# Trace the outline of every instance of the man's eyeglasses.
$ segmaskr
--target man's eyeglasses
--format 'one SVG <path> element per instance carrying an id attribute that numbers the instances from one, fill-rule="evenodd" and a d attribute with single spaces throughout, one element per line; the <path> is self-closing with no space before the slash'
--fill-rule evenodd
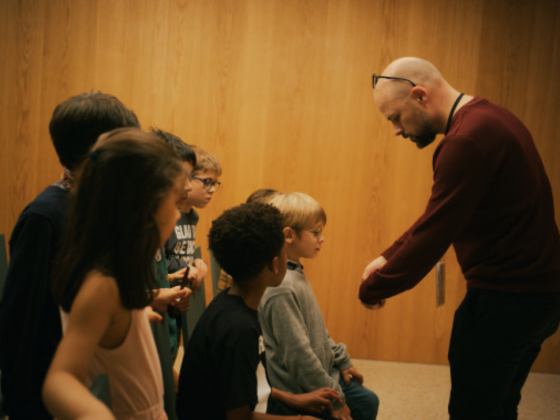
<path id="1" fill-rule="evenodd" d="M 202 178 L 194 176 L 191 176 L 191 179 L 195 179 L 201 181 L 203 184 L 203 189 L 206 191 L 210 191 L 213 187 L 216 192 L 219 188 L 221 184 L 219 181 L 213 181 L 212 178 Z"/>
<path id="2" fill-rule="evenodd" d="M 375 89 L 376 86 L 380 78 L 381 79 L 385 79 L 400 80 L 408 82 L 414 87 L 416 87 L 415 83 L 408 79 L 397 77 L 395 77 L 380 75 L 373 74 L 372 81 L 373 88 Z"/>

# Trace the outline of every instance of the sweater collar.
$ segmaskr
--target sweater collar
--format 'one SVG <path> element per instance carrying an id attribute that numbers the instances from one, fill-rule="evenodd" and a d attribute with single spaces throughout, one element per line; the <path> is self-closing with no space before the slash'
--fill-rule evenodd
<path id="1" fill-rule="evenodd" d="M 295 261 L 288 259 L 287 264 L 288 271 L 289 270 L 294 270 L 303 271 L 303 265 Z"/>
<path id="2" fill-rule="evenodd" d="M 74 174 L 68 169 L 66 167 L 59 181 L 57 181 L 54 185 L 66 191 L 71 191 L 73 187 L 74 181 Z"/>

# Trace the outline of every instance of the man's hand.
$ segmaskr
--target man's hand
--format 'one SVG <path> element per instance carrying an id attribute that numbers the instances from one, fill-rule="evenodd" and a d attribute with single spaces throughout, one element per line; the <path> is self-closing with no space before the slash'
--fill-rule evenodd
<path id="1" fill-rule="evenodd" d="M 349 408 L 345 403 L 342 407 L 332 413 L 332 416 L 338 419 L 345 420 L 352 420 L 351 413 Z"/>
<path id="2" fill-rule="evenodd" d="M 382 256 L 380 256 L 367 265 L 364 271 L 362 278 L 362 282 L 368 279 L 373 272 L 378 269 L 382 268 L 388 261 Z M 372 305 L 363 303 L 364 307 L 371 310 L 375 310 L 383 308 L 387 300 L 383 299 Z"/>
<path id="3" fill-rule="evenodd" d="M 365 269 L 362 277 L 362 281 L 365 281 L 374 271 L 383 267 L 387 262 L 387 260 L 382 256 L 380 256 L 369 264 L 367 265 Z"/>
<path id="4" fill-rule="evenodd" d="M 342 370 L 341 373 L 342 376 L 345 384 L 347 385 L 349 384 L 351 379 L 355 379 L 354 380 L 361 385 L 363 385 L 364 379 L 363 375 L 353 366 L 350 367 L 350 368 Z"/>
<path id="5" fill-rule="evenodd" d="M 371 310 L 376 310 L 380 309 L 384 307 L 386 303 L 386 299 L 382 299 L 377 303 L 372 305 L 363 303 L 362 301 L 362 303 L 365 308 Z"/>

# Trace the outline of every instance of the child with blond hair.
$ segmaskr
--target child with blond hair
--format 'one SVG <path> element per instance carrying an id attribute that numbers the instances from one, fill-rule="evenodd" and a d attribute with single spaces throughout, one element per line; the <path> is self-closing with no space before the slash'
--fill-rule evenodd
<path id="1" fill-rule="evenodd" d="M 327 388 L 304 394 L 300 393 L 296 395 L 270 386 L 266 369 L 265 347 L 257 316 L 259 302 L 265 289 L 279 285 L 285 275 L 287 255 L 282 228 L 282 217 L 279 211 L 270 205 L 255 202 L 243 204 L 226 211 L 212 223 L 209 235 L 209 246 L 219 262 L 233 277 L 233 285 L 216 296 L 201 317 L 188 344 L 180 375 L 177 409 L 179 420 L 283 420 L 313 420 L 300 413 L 313 413 L 332 408 L 330 400 L 340 400 L 336 391 Z M 296 413 L 290 418 L 269 415 L 267 409 L 273 400 L 288 406 Z"/>
<path id="2" fill-rule="evenodd" d="M 173 273 L 191 265 L 191 272 L 197 273 L 195 279 L 191 284 L 192 291 L 198 289 L 207 272 L 207 265 L 202 259 L 195 255 L 195 245 L 196 229 L 199 219 L 199 214 L 195 209 L 203 209 L 209 204 L 221 184 L 218 180 L 222 173 L 222 169 L 219 161 L 211 152 L 196 146 L 191 146 L 196 156 L 196 162 L 191 172 L 191 189 L 185 202 L 180 207 L 181 216 L 174 231 L 165 246 L 168 273 Z"/>
<path id="3" fill-rule="evenodd" d="M 324 209 L 316 200 L 305 194 L 296 192 L 276 195 L 269 202 L 282 212 L 288 259 L 288 270 L 280 286 L 266 289 L 259 306 L 259 318 L 265 340 L 268 372 L 272 387 L 297 394 L 308 392 L 327 387 L 338 391 L 343 401 L 333 403 L 334 412 L 330 415 L 338 419 L 374 420 L 377 415 L 379 400 L 373 392 L 363 386 L 363 375 L 353 366 L 344 343 L 335 343 L 328 333 L 323 317 L 311 286 L 304 273 L 301 258 L 315 258 L 320 251 L 324 240 L 323 232 L 327 219 Z M 269 411 L 278 414 L 293 414 L 293 410 L 283 405 L 277 404 Z"/>

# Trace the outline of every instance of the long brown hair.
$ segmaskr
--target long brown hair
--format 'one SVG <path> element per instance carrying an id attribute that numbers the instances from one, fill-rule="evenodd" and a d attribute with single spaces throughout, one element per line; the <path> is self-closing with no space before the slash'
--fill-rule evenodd
<path id="1" fill-rule="evenodd" d="M 101 139 L 90 153 L 79 175 L 78 183 L 72 193 L 68 228 L 63 240 L 54 270 L 53 291 L 56 302 L 68 312 L 88 272 L 96 269 L 117 279 L 122 305 L 128 309 L 141 308 L 150 303 L 151 297 L 147 292 L 147 288 L 157 288 L 153 270 L 154 255 L 161 243 L 159 230 L 155 217 L 159 205 L 175 185 L 178 178 L 184 174 L 184 165 L 174 152 L 161 139 L 136 129 L 116 129 Z"/>

